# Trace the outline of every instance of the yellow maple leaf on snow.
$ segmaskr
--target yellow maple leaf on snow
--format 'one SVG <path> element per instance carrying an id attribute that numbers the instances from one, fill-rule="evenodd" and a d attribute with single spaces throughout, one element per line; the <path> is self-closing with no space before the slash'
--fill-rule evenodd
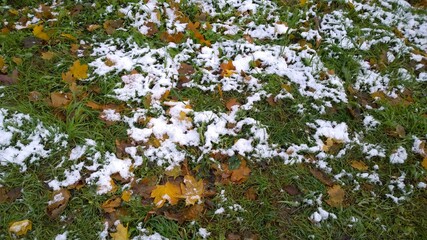
<path id="1" fill-rule="evenodd" d="M 182 198 L 185 198 L 186 204 L 187 205 L 193 205 L 198 201 L 200 200 L 202 195 L 204 191 L 204 187 L 203 180 L 196 181 L 194 177 L 190 175 L 186 175 L 184 178 L 184 183 L 181 183 L 181 186 Z"/>
<path id="2" fill-rule="evenodd" d="M 87 74 L 88 69 L 88 65 L 86 64 L 81 64 L 79 60 L 76 60 L 70 68 L 70 70 L 74 77 L 78 79 L 85 79 L 89 76 Z"/>
<path id="3" fill-rule="evenodd" d="M 181 189 L 179 186 L 169 182 L 168 182 L 164 185 L 157 185 L 155 189 L 151 192 L 151 197 L 153 197 L 157 208 L 159 208 L 163 206 L 166 201 L 167 201 L 172 205 L 173 205 L 177 204 L 181 195 Z"/>

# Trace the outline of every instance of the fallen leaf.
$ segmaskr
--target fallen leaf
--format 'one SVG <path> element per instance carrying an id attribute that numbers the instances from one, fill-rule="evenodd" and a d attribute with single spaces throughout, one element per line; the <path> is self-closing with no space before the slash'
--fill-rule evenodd
<path id="1" fill-rule="evenodd" d="M 358 161 L 354 160 L 355 161 L 351 161 L 351 166 L 356 169 L 361 171 L 365 171 L 368 170 L 368 166 L 363 162 L 362 161 Z"/>
<path id="2" fill-rule="evenodd" d="M 92 32 L 100 28 L 101 28 L 101 26 L 96 24 L 92 24 L 88 26 L 87 29 L 88 31 Z"/>
<path id="3" fill-rule="evenodd" d="M 235 183 L 241 183 L 246 181 L 249 177 L 251 170 L 247 167 L 246 162 L 244 159 L 241 162 L 240 166 L 238 169 L 234 170 L 231 171 L 231 176 L 230 180 Z"/>
<path id="4" fill-rule="evenodd" d="M 321 171 L 317 169 L 313 168 L 314 169 L 310 169 L 311 174 L 317 179 L 324 184 L 328 186 L 332 186 L 333 185 L 333 181 L 324 173 Z"/>
<path id="5" fill-rule="evenodd" d="M 70 93 L 53 92 L 50 94 L 51 106 L 54 107 L 59 107 L 66 106 L 71 102 L 72 96 Z"/>
<path id="6" fill-rule="evenodd" d="M 177 177 L 182 175 L 181 166 L 178 165 L 176 166 L 171 169 L 165 171 L 165 175 L 170 177 L 177 178 Z"/>
<path id="7" fill-rule="evenodd" d="M 18 83 L 18 71 L 15 69 L 12 73 L 12 75 L 11 76 L 2 74 L 0 74 L 0 83 L 6 85 L 10 85 Z"/>
<path id="8" fill-rule="evenodd" d="M 235 233 L 230 233 L 228 234 L 226 239 L 229 240 L 242 240 L 242 238 L 239 234 Z"/>
<path id="9" fill-rule="evenodd" d="M 117 209 L 114 209 L 118 207 L 121 205 L 121 198 L 116 196 L 109 199 L 102 204 L 101 207 L 104 211 L 108 213 L 113 212 Z"/>
<path id="10" fill-rule="evenodd" d="M 7 195 L 6 193 L 9 202 L 13 202 L 17 199 L 21 197 L 22 193 L 22 188 L 20 187 L 16 187 L 11 189 L 7 192 Z"/>
<path id="11" fill-rule="evenodd" d="M 144 199 L 149 199 L 151 196 L 152 191 L 156 188 L 156 184 L 155 186 L 157 179 L 154 177 L 147 177 L 145 178 L 144 178 L 139 181 L 134 181 L 131 183 L 131 187 L 133 194 L 133 195 L 137 195 L 142 197 Z"/>
<path id="12" fill-rule="evenodd" d="M 220 75 L 223 77 L 229 77 L 235 73 L 236 73 L 236 69 L 231 60 L 230 60 L 226 63 L 224 63 L 220 64 L 221 71 Z"/>
<path id="13" fill-rule="evenodd" d="M 33 29 L 33 34 L 34 36 L 43 40 L 48 41 L 50 38 L 47 33 L 43 31 L 44 27 L 43 25 L 36 25 Z"/>
<path id="14" fill-rule="evenodd" d="M 162 41 L 168 42 L 179 43 L 184 39 L 184 34 L 180 32 L 175 34 L 170 34 L 167 32 L 163 32 L 160 37 Z"/>
<path id="15" fill-rule="evenodd" d="M 52 198 L 48 203 L 48 205 L 46 209 L 46 212 L 50 219 L 54 219 L 58 217 L 65 209 L 71 196 L 69 191 L 66 189 L 61 189 L 52 193 Z"/>
<path id="16" fill-rule="evenodd" d="M 22 58 L 16 57 L 12 57 L 12 61 L 17 65 L 21 65 L 23 61 Z M 1 66 L 0 68 L 1 70 Z"/>
<path id="17" fill-rule="evenodd" d="M 283 188 L 288 194 L 292 196 L 299 195 L 301 194 L 301 192 L 296 186 L 292 185 L 285 185 Z"/>
<path id="18" fill-rule="evenodd" d="M 166 201 L 167 201 L 172 205 L 173 205 L 177 204 L 181 195 L 181 191 L 180 186 L 174 184 L 170 182 L 166 182 L 166 184 L 164 185 L 157 185 L 155 189 L 151 192 L 151 197 L 154 198 L 154 202 L 157 208 L 159 208 L 163 206 Z"/>
<path id="19" fill-rule="evenodd" d="M 74 77 L 80 80 L 81 79 L 85 79 L 89 76 L 87 76 L 88 66 L 87 64 L 81 64 L 79 60 L 76 60 L 70 68 L 70 72 L 72 73 Z"/>
<path id="20" fill-rule="evenodd" d="M 26 233 L 32 229 L 32 223 L 30 220 L 26 219 L 21 221 L 11 223 L 9 227 L 9 232 L 12 233 L 17 236 L 22 236 L 28 234 Z"/>
<path id="21" fill-rule="evenodd" d="M 204 184 L 202 179 L 201 178 L 198 182 L 193 176 L 189 175 L 185 175 L 187 176 L 184 176 L 184 181 L 181 185 L 182 198 L 185 198 L 186 205 L 193 205 L 200 200 L 203 195 L 204 189 Z"/>
<path id="22" fill-rule="evenodd" d="M 3 72 L 4 71 L 6 67 L 4 58 L 1 56 L 0 57 L 0 71 Z"/>
<path id="23" fill-rule="evenodd" d="M 121 199 L 125 202 L 129 202 L 132 195 L 132 192 L 130 190 L 126 190 L 122 192 Z"/>
<path id="24" fill-rule="evenodd" d="M 159 31 L 157 25 L 155 23 L 151 22 L 147 22 L 145 25 L 148 29 L 147 33 L 146 35 L 151 37 L 152 36 L 154 35 Z"/>
<path id="25" fill-rule="evenodd" d="M 332 207 L 338 207 L 342 206 L 342 202 L 343 202 L 345 195 L 345 191 L 339 186 L 341 185 L 334 185 L 333 187 L 329 188 L 328 192 L 329 198 L 326 202 L 328 204 Z"/>
<path id="26" fill-rule="evenodd" d="M 75 79 L 76 80 L 72 73 L 70 72 L 72 71 L 69 71 L 65 73 L 62 73 L 62 80 L 67 83 L 70 84 L 75 83 Z"/>
<path id="27" fill-rule="evenodd" d="M 62 33 L 61 36 L 68 39 L 73 41 L 77 41 L 77 38 L 70 34 L 64 33 Z"/>
<path id="28" fill-rule="evenodd" d="M 128 234 L 128 227 L 124 227 L 121 223 L 119 223 L 116 228 L 116 232 L 114 233 L 110 233 L 110 237 L 111 236 L 113 240 L 127 240 L 129 239 Z"/>
<path id="29" fill-rule="evenodd" d="M 54 53 L 49 51 L 47 52 L 42 52 L 41 54 L 41 58 L 45 60 L 50 60 L 54 57 Z"/>
<path id="30" fill-rule="evenodd" d="M 204 210 L 204 206 L 201 204 L 197 204 L 192 206 L 191 206 L 182 210 L 182 211 L 176 213 L 168 211 L 164 212 L 164 214 L 167 219 L 176 221 L 181 224 L 185 222 L 186 221 L 192 221 L 196 219 L 202 214 Z"/>
<path id="31" fill-rule="evenodd" d="M 425 157 L 424 158 L 422 162 L 422 166 L 425 167 L 423 168 L 427 170 L 427 156 Z"/>
<path id="32" fill-rule="evenodd" d="M 235 105 L 239 106 L 241 105 L 236 98 L 233 98 L 229 99 L 226 103 L 226 108 L 230 111 L 232 110 L 233 106 L 237 106 Z"/>
<path id="33" fill-rule="evenodd" d="M 109 35 L 113 34 L 116 30 L 122 26 L 124 21 L 120 19 L 121 20 L 108 20 L 104 22 L 103 26 L 107 34 Z"/>
<path id="34" fill-rule="evenodd" d="M 106 58 L 106 60 L 104 62 L 106 66 L 111 67 L 115 65 L 116 63 L 110 59 L 108 58 Z"/>
<path id="35" fill-rule="evenodd" d="M 253 200 L 252 201 L 256 200 L 258 196 L 257 193 L 257 192 L 254 187 L 250 187 L 247 191 L 246 189 L 245 196 L 245 198 L 249 200 Z"/>

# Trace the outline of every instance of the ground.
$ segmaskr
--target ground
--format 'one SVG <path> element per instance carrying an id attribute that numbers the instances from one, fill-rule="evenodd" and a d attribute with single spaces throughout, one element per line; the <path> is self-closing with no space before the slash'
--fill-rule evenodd
<path id="1" fill-rule="evenodd" d="M 44 2 L 2 0 L 0 11 L 0 137 L 0 238 L 57 239 L 371 239 L 386 238 L 422 239 L 427 233 L 427 91 L 427 14 L 425 1 L 386 0 L 382 1 L 343 0 L 339 1 L 167 0 L 52 1 Z"/>

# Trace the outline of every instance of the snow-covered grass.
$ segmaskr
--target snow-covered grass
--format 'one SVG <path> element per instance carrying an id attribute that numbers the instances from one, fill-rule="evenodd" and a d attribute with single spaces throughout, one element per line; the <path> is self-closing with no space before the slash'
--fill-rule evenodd
<path id="1" fill-rule="evenodd" d="M 19 73 L 19 83 L 0 88 L 0 194 L 19 188 L 21 193 L 17 200 L 0 202 L 0 237 L 9 237 L 7 230 L 11 222 L 27 219 L 33 221 L 33 230 L 28 233 L 27 238 L 89 239 L 106 238 L 116 230 L 117 220 L 128 226 L 130 236 L 135 239 L 222 239 L 231 237 L 268 239 L 391 238 L 420 238 L 426 235 L 426 190 L 427 174 L 421 163 L 426 154 L 427 126 L 427 15 L 424 2 L 397 0 L 375 1 L 266 1 L 262 0 L 176 1 L 97 1 L 91 3 L 55 1 L 46 3 L 49 9 L 33 3 L 26 8 L 4 0 L 0 8 L 3 18 L 0 22 L 0 57 L 5 60 L 4 74 L 11 74 L 15 68 Z M 153 201 L 135 193 L 116 216 L 104 212 L 101 207 L 105 201 L 130 189 L 141 179 L 154 178 L 157 184 L 165 183 L 165 170 L 170 171 L 185 162 L 214 194 L 201 200 L 205 210 L 197 219 L 182 223 L 174 221 L 170 213 L 186 207 L 167 207 L 153 214 Z M 242 184 L 227 184 L 216 181 L 213 166 L 222 163 L 232 164 L 245 158 L 252 174 Z M 51 194 L 61 188 L 71 188 L 71 197 L 63 213 L 56 219 L 50 220 L 46 213 L 47 204 L 56 201 Z M 78 90 L 60 78 L 77 59 L 89 66 L 88 79 L 77 82 Z M 65 107 L 52 107 L 49 101 L 52 92 L 71 92 L 73 100 Z M 327 204 L 331 185 L 340 186 L 345 192 L 345 198 L 338 208 Z M 33 24 L 43 25 L 51 40 L 33 42 Z M 123 20 L 111 34 L 106 34 L 107 20 Z M 49 61 L 40 57 L 47 51 L 55 54 Z M 90 27 L 98 24 L 100 28 L 94 30 Z M 72 34 L 75 40 L 62 34 Z"/>

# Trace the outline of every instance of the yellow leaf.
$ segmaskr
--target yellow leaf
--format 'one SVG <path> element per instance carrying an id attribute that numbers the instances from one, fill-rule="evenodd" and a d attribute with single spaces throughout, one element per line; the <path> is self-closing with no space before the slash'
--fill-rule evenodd
<path id="1" fill-rule="evenodd" d="M 87 30 L 91 32 L 97 30 L 95 29 L 99 29 L 101 26 L 96 24 L 92 24 L 88 26 L 87 29 Z"/>
<path id="2" fill-rule="evenodd" d="M 28 231 L 32 229 L 32 223 L 30 220 L 26 219 L 21 221 L 15 222 L 12 223 L 9 228 L 9 232 L 14 234 L 17 236 L 19 236 L 26 235 Z"/>
<path id="3" fill-rule="evenodd" d="M 194 177 L 190 175 L 186 175 L 184 178 L 184 183 L 181 183 L 181 186 L 182 198 L 185 198 L 186 204 L 187 205 L 193 205 L 200 200 L 202 196 L 204 191 L 204 187 L 203 180 L 196 181 Z"/>
<path id="4" fill-rule="evenodd" d="M 21 65 L 23 61 L 22 58 L 17 57 L 13 57 L 12 60 L 15 64 L 20 65 Z"/>
<path id="5" fill-rule="evenodd" d="M 342 203 L 344 199 L 345 195 L 345 191 L 338 185 L 334 185 L 333 187 L 329 188 L 328 192 L 329 198 L 326 202 L 328 204 L 332 207 L 338 207 L 342 206 Z"/>
<path id="6" fill-rule="evenodd" d="M 88 66 L 89 65 L 85 64 L 82 65 L 79 60 L 76 60 L 73 64 L 73 66 L 69 68 L 74 77 L 78 79 L 85 79 L 89 76 L 87 76 Z"/>
<path id="7" fill-rule="evenodd" d="M 300 0 L 300 6 L 305 6 L 307 4 L 307 0 Z"/>
<path id="8" fill-rule="evenodd" d="M 50 38 L 47 33 L 43 32 L 43 28 L 45 28 L 41 25 L 36 25 L 33 29 L 33 34 L 34 36 L 43 40 L 47 40 L 46 41 L 50 39 Z"/>
<path id="9" fill-rule="evenodd" d="M 365 171 L 368 170 L 368 167 L 364 162 L 360 161 L 351 161 L 351 166 L 356 169 L 361 171 Z"/>
<path id="10" fill-rule="evenodd" d="M 62 33 L 61 36 L 71 40 L 73 41 L 77 41 L 77 38 L 70 34 L 64 33 Z"/>
<path id="11" fill-rule="evenodd" d="M 54 57 L 54 53 L 49 51 L 47 52 L 42 52 L 41 55 L 42 55 L 41 58 L 45 60 L 50 60 Z"/>
<path id="12" fill-rule="evenodd" d="M 18 10 L 14 9 L 9 9 L 9 12 L 14 15 L 18 15 L 19 14 Z"/>
<path id="13" fill-rule="evenodd" d="M 117 231 L 114 233 L 110 233 L 110 237 L 111 236 L 113 240 L 128 240 L 128 227 L 124 227 L 121 223 L 119 223 L 116 228 Z"/>
<path id="14" fill-rule="evenodd" d="M 178 164 L 178 166 L 176 166 L 173 168 L 165 171 L 165 174 L 168 176 L 176 178 L 177 177 L 181 175 L 182 173 L 181 168 Z"/>
<path id="15" fill-rule="evenodd" d="M 181 190 L 179 186 L 169 182 L 168 182 L 164 185 L 157 185 L 155 189 L 151 192 L 151 197 L 154 198 L 154 204 L 155 202 L 157 208 L 159 208 L 163 206 L 166 201 L 167 201 L 172 205 L 173 205 L 177 204 L 181 195 Z"/>
<path id="16" fill-rule="evenodd" d="M 126 202 L 129 202 L 131 197 L 132 193 L 130 190 L 126 190 L 122 192 L 121 199 Z"/>
<path id="17" fill-rule="evenodd" d="M 3 57 L 1 55 L 0 57 L 0 71 L 2 71 L 2 70 L 5 66 L 5 62 Z"/>
<path id="18" fill-rule="evenodd" d="M 427 156 L 423 159 L 422 164 L 422 165 L 427 171 Z"/>

